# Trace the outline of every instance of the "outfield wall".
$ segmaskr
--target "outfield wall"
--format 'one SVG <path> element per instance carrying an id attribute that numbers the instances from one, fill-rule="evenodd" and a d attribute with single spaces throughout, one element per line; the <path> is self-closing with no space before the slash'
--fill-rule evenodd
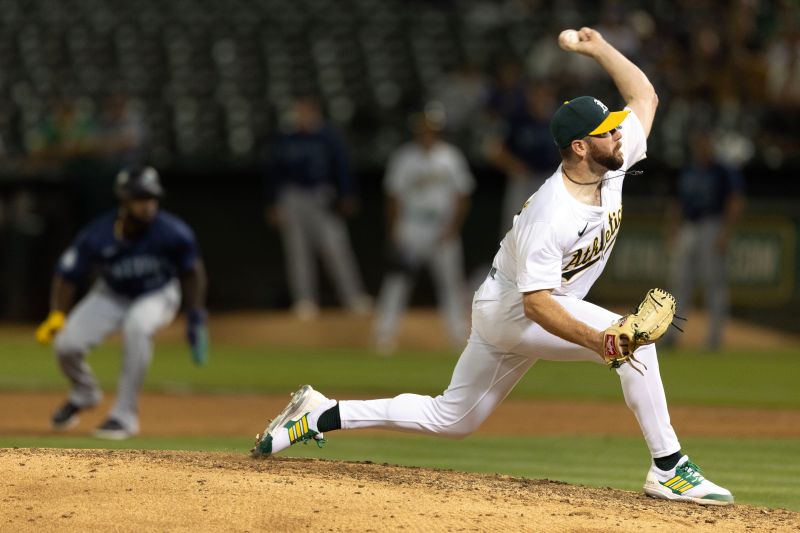
<path id="1" fill-rule="evenodd" d="M 207 173 L 166 173 L 163 179 L 168 192 L 163 206 L 184 218 L 196 231 L 210 275 L 209 300 L 211 310 L 264 309 L 287 309 L 290 303 L 279 233 L 264 223 L 260 178 L 255 170 L 210 169 Z M 35 321 L 46 315 L 50 278 L 56 259 L 85 221 L 115 204 L 109 183 L 94 183 L 90 189 L 97 196 L 90 201 L 77 185 L 62 181 L 0 181 L 0 193 L 7 209 L 0 230 L 0 318 Z M 737 316 L 800 331 L 791 313 L 800 306 L 799 211 L 790 191 L 780 198 L 771 187 L 753 176 L 747 179 L 759 182 L 759 193 L 769 192 L 771 196 L 749 198 L 745 217 L 732 244 L 731 258 L 734 312 Z M 663 213 L 668 201 L 669 180 L 673 173 L 664 168 L 648 168 L 643 178 L 630 178 L 624 198 L 624 223 L 609 266 L 590 297 L 602 304 L 632 306 L 647 288 L 665 285 L 667 260 L 664 245 Z M 483 280 L 500 239 L 511 223 L 499 219 L 505 178 L 489 168 L 474 168 L 478 184 L 462 233 L 466 272 L 473 286 Z M 376 296 L 386 267 L 386 244 L 382 171 L 375 169 L 361 174 L 361 210 L 348 224 L 367 291 Z M 421 274 L 411 304 L 426 307 L 435 304 L 435 290 L 427 274 Z M 320 274 L 322 305 L 337 306 L 337 297 L 327 276 Z"/>

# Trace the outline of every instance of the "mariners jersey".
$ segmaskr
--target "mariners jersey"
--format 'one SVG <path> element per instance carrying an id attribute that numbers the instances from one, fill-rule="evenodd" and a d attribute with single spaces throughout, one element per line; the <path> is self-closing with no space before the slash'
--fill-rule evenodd
<path id="1" fill-rule="evenodd" d="M 309 132 L 297 131 L 285 133 L 278 136 L 270 147 L 271 153 L 264 185 L 267 200 L 271 202 L 278 196 L 283 188 L 289 186 L 310 189 L 321 187 L 334 187 L 340 196 L 354 195 L 356 191 L 356 184 L 349 167 L 348 155 L 344 144 L 335 130 L 326 125 L 317 130 Z"/>
<path id="2" fill-rule="evenodd" d="M 744 181 L 740 172 L 734 168 L 716 161 L 706 166 L 694 164 L 684 169 L 678 179 L 677 190 L 683 216 L 688 220 L 694 222 L 709 218 L 721 217 L 725 211 L 727 203 L 731 196 L 744 193 Z"/>
<path id="3" fill-rule="evenodd" d="M 399 148 L 389 163 L 385 184 L 386 192 L 398 199 L 401 223 L 420 223 L 434 226 L 449 221 L 455 208 L 457 197 L 470 194 L 474 188 L 474 180 L 464 157 L 458 149 L 448 143 L 439 141 L 427 152 L 416 143 L 409 143 Z"/>
<path id="4" fill-rule="evenodd" d="M 645 157 L 646 137 L 639 118 L 632 111 L 621 125 L 624 165 L 618 170 L 607 171 L 601 190 L 601 206 L 591 206 L 578 201 L 566 190 L 561 166 L 526 203 L 514 220 L 513 225 L 502 241 L 500 248 L 493 261 L 493 267 L 506 279 L 515 283 L 519 292 L 553 289 L 553 295 L 567 295 L 582 299 L 602 272 L 618 236 L 622 218 L 622 198 L 623 172 Z"/>
<path id="5" fill-rule="evenodd" d="M 118 240 L 113 229 L 117 218 L 117 212 L 113 211 L 101 216 L 90 223 L 82 230 L 71 245 L 62 255 L 57 266 L 57 273 L 67 280 L 73 282 L 80 282 L 88 276 L 94 267 L 99 267 L 101 277 L 112 290 L 126 297 L 133 298 L 161 287 L 178 275 L 194 267 L 199 255 L 194 234 L 187 224 L 170 213 L 160 210 L 155 219 L 141 237 L 136 240 Z"/>

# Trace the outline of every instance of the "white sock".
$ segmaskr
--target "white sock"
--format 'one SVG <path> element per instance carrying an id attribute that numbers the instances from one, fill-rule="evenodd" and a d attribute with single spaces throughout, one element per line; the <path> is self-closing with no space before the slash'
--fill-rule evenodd
<path id="1" fill-rule="evenodd" d="M 287 429 L 282 427 L 277 430 L 273 433 L 272 448 L 272 454 L 276 453 L 290 446 L 290 441 Z"/>
<path id="2" fill-rule="evenodd" d="M 332 408 L 337 404 L 337 400 L 329 399 L 328 400 L 319 405 L 319 406 L 308 414 L 308 419 L 309 429 L 312 429 L 314 431 L 319 432 L 317 425 L 319 418 L 323 413 Z"/>

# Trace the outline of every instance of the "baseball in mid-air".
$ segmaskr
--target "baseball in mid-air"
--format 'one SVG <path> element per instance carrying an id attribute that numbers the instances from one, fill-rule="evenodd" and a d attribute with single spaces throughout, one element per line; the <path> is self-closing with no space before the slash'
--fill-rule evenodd
<path id="1" fill-rule="evenodd" d="M 570 50 L 573 45 L 578 43 L 580 39 L 577 31 L 573 29 L 568 29 L 561 32 L 558 38 L 558 42 L 561 48 L 565 50 Z"/>

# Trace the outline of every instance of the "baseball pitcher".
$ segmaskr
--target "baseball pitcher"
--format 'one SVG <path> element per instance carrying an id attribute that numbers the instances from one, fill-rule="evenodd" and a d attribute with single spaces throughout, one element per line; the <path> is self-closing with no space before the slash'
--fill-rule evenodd
<path id="1" fill-rule="evenodd" d="M 36 331 L 37 340 L 46 345 L 52 341 L 61 370 L 72 386 L 67 401 L 52 415 L 53 429 L 64 430 L 77 425 L 79 412 L 100 403 L 102 392 L 86 359 L 89 351 L 115 330 L 122 332 L 123 356 L 116 401 L 107 419 L 95 432 L 96 437 L 121 440 L 139 433 L 138 394 L 153 355 L 152 338 L 156 331 L 170 323 L 177 313 L 183 291 L 187 313 L 187 336 L 193 361 L 200 366 L 206 362 L 208 338 L 206 323 L 205 298 L 206 276 L 193 231 L 181 220 L 158 207 L 163 191 L 157 171 L 151 167 L 122 170 L 117 176 L 115 190 L 120 202 L 118 209 L 103 215 L 87 225 L 60 258 L 53 281 L 49 316 Z M 70 311 L 78 285 L 90 276 L 94 270 L 100 274 L 86 296 Z"/>
<path id="2" fill-rule="evenodd" d="M 652 497 L 719 505 L 733 503 L 731 492 L 709 481 L 683 451 L 670 421 L 654 343 L 672 322 L 676 302 L 668 293 L 657 289 L 649 292 L 635 313 L 622 317 L 583 299 L 603 270 L 616 241 L 622 219 L 622 183 L 631 166 L 645 157 L 646 145 L 658 102 L 655 90 L 643 72 L 591 28 L 563 32 L 559 39 L 562 49 L 592 57 L 609 74 L 627 105 L 622 111 L 612 111 L 600 101 L 587 95 L 566 101 L 553 115 L 550 126 L 553 139 L 560 151 L 561 165 L 523 206 L 495 256 L 490 274 L 475 294 L 472 309 L 472 332 L 447 389 L 437 397 L 407 394 L 388 399 L 337 402 L 306 386 L 295 393 L 291 402 L 257 438 L 253 456 L 268 456 L 297 442 L 322 439 L 323 432 L 339 429 L 377 428 L 413 431 L 461 439 L 476 430 L 537 360 L 606 362 L 619 376 L 625 400 L 638 421 L 652 459 L 643 490 Z"/>

